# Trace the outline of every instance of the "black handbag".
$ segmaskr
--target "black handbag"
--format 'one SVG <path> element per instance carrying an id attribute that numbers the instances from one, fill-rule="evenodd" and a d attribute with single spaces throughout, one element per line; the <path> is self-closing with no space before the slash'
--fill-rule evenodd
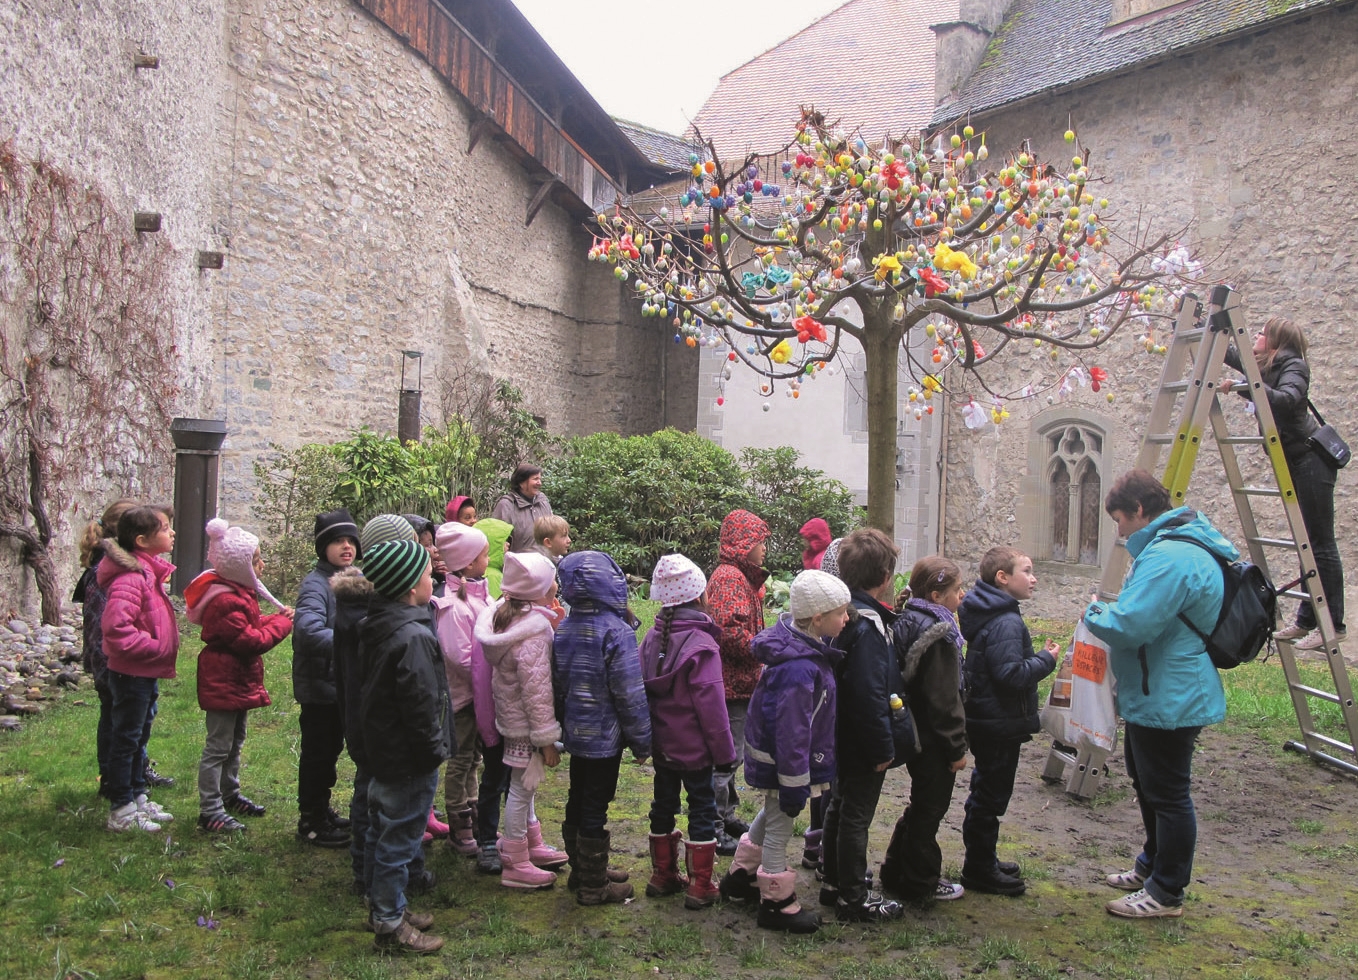
<path id="1" fill-rule="evenodd" d="M 1309 438 L 1308 445 L 1329 465 L 1335 469 L 1340 469 L 1347 465 L 1351 458 L 1351 451 L 1349 446 L 1333 427 L 1327 423 L 1308 398 L 1307 406 L 1321 425 Z"/>

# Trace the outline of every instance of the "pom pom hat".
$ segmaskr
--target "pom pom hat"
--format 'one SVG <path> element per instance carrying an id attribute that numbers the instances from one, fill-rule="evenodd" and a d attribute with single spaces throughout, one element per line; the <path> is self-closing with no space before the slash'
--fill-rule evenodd
<path id="1" fill-rule="evenodd" d="M 402 517 L 392 514 L 377 514 L 366 522 L 359 537 L 361 551 L 365 554 L 378 544 L 391 540 L 402 540 L 417 542 L 418 538 L 412 526 Z"/>
<path id="2" fill-rule="evenodd" d="M 850 590 L 841 580 L 823 571 L 807 570 L 798 574 L 792 583 L 790 591 L 790 610 L 794 621 L 803 622 L 817 615 L 837 609 L 849 603 L 851 599 Z"/>
<path id="3" fill-rule="evenodd" d="M 257 579 L 253 566 L 255 553 L 260 545 L 258 537 L 237 526 L 232 526 L 223 518 L 215 518 L 207 523 L 205 530 L 209 539 L 206 558 L 213 570 L 220 578 L 251 589 L 280 609 L 285 608 Z"/>
<path id="4" fill-rule="evenodd" d="M 393 600 L 401 600 L 418 584 L 430 562 L 427 550 L 417 542 L 406 540 L 389 540 L 375 545 L 369 553 L 363 568 L 364 576 L 381 595 Z"/>
<path id="5" fill-rule="evenodd" d="M 488 537 L 481 531 L 453 520 L 439 527 L 435 537 L 435 545 L 448 569 L 452 572 L 456 573 L 470 566 L 488 546 Z"/>
<path id="6" fill-rule="evenodd" d="M 706 576 L 691 560 L 681 554 L 669 554 L 659 559 L 653 571 L 650 598 L 665 607 L 678 606 L 698 598 L 704 593 L 707 583 Z"/>
<path id="7" fill-rule="evenodd" d="M 556 577 L 556 566 L 549 558 L 536 552 L 522 553 L 510 552 L 505 555 L 503 578 L 501 584 L 502 595 L 511 598 L 532 601 L 540 599 L 546 594 Z"/>

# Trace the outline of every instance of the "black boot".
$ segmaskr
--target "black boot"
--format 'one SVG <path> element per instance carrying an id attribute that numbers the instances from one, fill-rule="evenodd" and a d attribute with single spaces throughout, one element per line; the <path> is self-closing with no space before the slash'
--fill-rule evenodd
<path id="1" fill-rule="evenodd" d="M 335 848 L 348 847 L 350 842 L 349 831 L 340 829 L 331 824 L 325 809 L 314 813 L 305 813 L 300 816 L 296 834 L 298 840 L 326 848 Z"/>

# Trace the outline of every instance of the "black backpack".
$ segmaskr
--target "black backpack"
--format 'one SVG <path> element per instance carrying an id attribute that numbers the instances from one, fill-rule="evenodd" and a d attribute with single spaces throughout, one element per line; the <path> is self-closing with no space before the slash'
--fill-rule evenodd
<path id="1" fill-rule="evenodd" d="M 1196 539 L 1170 535 L 1170 539 L 1192 544 L 1210 553 L 1222 569 L 1224 590 L 1221 611 L 1210 634 L 1203 632 L 1182 611 L 1177 616 L 1203 640 L 1212 663 L 1217 669 L 1228 670 L 1253 661 L 1272 640 L 1275 628 L 1278 591 L 1262 569 L 1249 561 L 1228 562 Z M 1191 517 L 1177 523 L 1187 524 Z"/>

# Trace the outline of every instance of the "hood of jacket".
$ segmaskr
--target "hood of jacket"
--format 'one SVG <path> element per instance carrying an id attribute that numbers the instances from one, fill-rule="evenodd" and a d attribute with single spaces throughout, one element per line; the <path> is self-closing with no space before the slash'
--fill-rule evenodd
<path id="1" fill-rule="evenodd" d="M 457 516 L 462 507 L 469 502 L 473 502 L 473 498 L 466 495 L 460 495 L 452 498 L 445 506 L 445 521 L 450 523 L 457 521 Z"/>
<path id="2" fill-rule="evenodd" d="M 503 571 L 505 544 L 509 541 L 514 529 L 513 525 L 495 518 L 484 518 L 477 521 L 474 527 L 486 535 L 489 547 L 488 559 L 490 568 Z"/>
<path id="3" fill-rule="evenodd" d="M 549 641 L 553 634 L 552 622 L 547 610 L 535 605 L 530 611 L 513 621 L 505 631 L 497 633 L 493 628 L 493 616 L 505 600 L 500 600 L 483 611 L 477 620 L 474 632 L 476 640 L 480 644 L 487 662 L 493 666 L 498 665 L 516 646 L 539 633 L 546 633 Z"/>
<path id="4" fill-rule="evenodd" d="M 540 491 L 531 498 L 527 497 L 516 488 L 504 494 L 499 500 L 509 500 L 515 508 L 522 510 L 528 510 L 539 504 L 539 497 L 543 500 L 548 499 Z"/>
<path id="5" fill-rule="evenodd" d="M 97 564 L 96 580 L 101 587 L 105 587 L 114 578 L 127 572 L 143 572 L 143 567 L 136 554 L 123 549 L 114 538 L 104 539 L 104 548 L 106 561 L 102 560 Z"/>
<path id="6" fill-rule="evenodd" d="M 794 625 L 790 614 L 786 613 L 781 616 L 776 624 L 756 635 L 751 644 L 751 651 L 756 660 L 770 666 L 796 659 L 822 656 L 832 665 L 836 664 L 843 658 L 843 652 L 822 639 L 813 637 L 797 629 Z"/>
<path id="7" fill-rule="evenodd" d="M 958 610 L 958 620 L 962 635 L 969 643 L 996 616 L 1003 612 L 1019 612 L 1019 601 L 1004 590 L 978 579 L 964 598 Z"/>
<path id="8" fill-rule="evenodd" d="M 1127 540 L 1127 550 L 1133 558 L 1139 556 L 1152 541 L 1159 537 L 1196 541 L 1225 561 L 1232 562 L 1239 558 L 1239 551 L 1202 514 L 1189 507 L 1181 507 L 1166 512 L 1156 517 L 1145 527 L 1133 533 Z"/>
<path id="9" fill-rule="evenodd" d="M 771 534 L 767 523 L 747 510 L 735 510 L 728 514 L 721 524 L 719 540 L 719 560 L 737 566 L 757 588 L 767 576 L 760 565 L 755 564 L 749 560 L 750 552 L 762 542 L 766 542 Z"/>
<path id="10" fill-rule="evenodd" d="M 621 616 L 626 613 L 628 598 L 626 577 L 612 557 L 600 551 L 582 551 L 565 555 L 558 568 L 562 599 L 573 607 L 591 602 L 608 607 Z"/>
<path id="11" fill-rule="evenodd" d="M 690 638 L 710 637 L 713 647 L 720 642 L 721 632 L 711 617 L 695 609 L 680 608 L 675 611 L 671 624 L 667 649 L 662 651 L 659 644 L 660 624 L 658 620 L 655 628 L 642 644 L 641 653 L 643 674 L 647 690 L 657 695 L 668 695 L 672 690 L 681 665 L 692 655 L 686 651 Z"/>
<path id="12" fill-rule="evenodd" d="M 373 604 L 368 615 L 360 624 L 360 635 L 364 644 L 369 645 L 384 641 L 407 623 L 422 622 L 433 636 L 432 614 L 428 605 L 424 604 L 413 606 L 402 602 L 387 601 Z"/>
<path id="13" fill-rule="evenodd" d="M 358 567 L 350 566 L 337 571 L 329 578 L 329 584 L 338 601 L 351 602 L 367 602 L 375 592 L 372 586 Z"/>
<path id="14" fill-rule="evenodd" d="M 193 579 L 185 589 L 184 594 L 186 605 L 186 618 L 196 625 L 203 625 L 204 613 L 213 600 L 225 593 L 238 590 L 246 594 L 253 595 L 252 591 L 220 577 L 215 571 L 207 570 Z"/>
<path id="15" fill-rule="evenodd" d="M 805 569 L 819 568 L 822 557 L 832 538 L 831 532 L 828 524 L 824 519 L 818 517 L 808 520 L 799 530 L 799 534 L 805 539 L 807 547 L 802 551 L 803 565 Z"/>

